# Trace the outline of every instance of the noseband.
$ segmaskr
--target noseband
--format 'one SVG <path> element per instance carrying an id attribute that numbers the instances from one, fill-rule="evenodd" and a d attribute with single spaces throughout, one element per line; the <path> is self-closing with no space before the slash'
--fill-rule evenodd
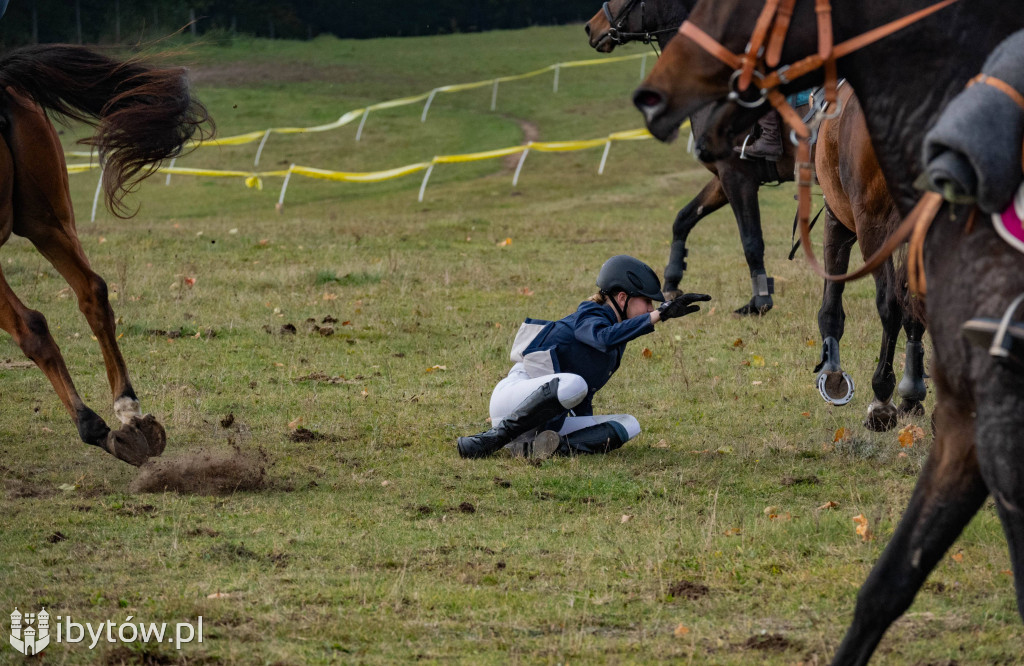
<path id="1" fill-rule="evenodd" d="M 602 10 L 610 27 L 607 37 L 616 44 L 621 45 L 638 38 L 645 44 L 652 43 L 657 35 L 677 31 L 677 27 L 668 28 L 650 31 L 644 31 L 646 16 L 646 5 L 645 0 L 628 0 L 616 16 L 612 15 L 609 1 L 603 2 Z M 641 16 L 640 22 L 641 32 L 624 32 L 625 22 L 639 1 Z"/>
<path id="2" fill-rule="evenodd" d="M 816 273 L 828 280 L 843 282 L 863 277 L 877 268 L 910 236 L 919 220 L 927 216 L 925 208 L 937 209 L 936 201 L 927 195 L 879 249 L 860 269 L 840 276 L 828 274 L 815 259 L 809 237 L 810 200 L 814 166 L 811 160 L 811 131 L 777 88 L 820 68 L 824 69 L 826 107 L 817 111 L 815 121 L 838 116 L 841 109 L 837 94 L 838 80 L 836 63 L 838 59 L 883 38 L 952 4 L 958 0 L 944 0 L 836 45 L 833 40 L 831 0 L 815 0 L 818 34 L 818 52 L 792 64 L 778 67 L 796 0 L 767 0 L 742 55 L 734 53 L 689 20 L 680 25 L 679 33 L 734 70 L 730 78 L 728 99 L 748 108 L 754 108 L 768 101 L 780 114 L 792 129 L 791 138 L 797 147 L 795 173 L 798 190 L 798 219 L 805 255 Z M 751 101 L 739 96 L 748 89 L 754 80 L 760 95 Z"/>

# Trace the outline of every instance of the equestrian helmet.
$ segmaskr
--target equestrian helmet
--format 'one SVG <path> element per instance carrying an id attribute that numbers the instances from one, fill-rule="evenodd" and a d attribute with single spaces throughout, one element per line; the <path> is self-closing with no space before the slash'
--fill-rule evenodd
<path id="1" fill-rule="evenodd" d="M 660 280 L 654 270 L 642 261 L 627 255 L 617 255 L 607 260 L 600 269 L 596 283 L 602 293 L 609 294 L 616 290 L 623 290 L 629 297 L 640 296 L 659 301 L 664 300 L 661 290 Z"/>

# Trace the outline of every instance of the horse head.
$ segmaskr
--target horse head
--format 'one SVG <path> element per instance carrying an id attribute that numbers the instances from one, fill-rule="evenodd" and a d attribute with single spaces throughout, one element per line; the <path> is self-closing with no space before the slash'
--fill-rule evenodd
<path id="1" fill-rule="evenodd" d="M 640 40 L 647 42 L 656 39 L 663 48 L 691 11 L 697 0 L 608 0 L 596 14 L 584 26 L 589 39 L 590 46 L 600 52 L 609 53 L 617 46 L 632 41 Z"/>
<path id="2" fill-rule="evenodd" d="M 683 36 L 670 42 L 652 70 L 633 96 L 634 103 L 643 114 L 648 128 L 654 136 L 663 141 L 670 141 L 676 136 L 680 123 L 691 114 L 704 107 L 710 107 L 710 119 L 707 132 L 698 143 L 698 157 L 703 160 L 720 159 L 729 153 L 737 137 L 770 108 L 758 86 L 760 74 L 755 71 L 750 85 L 743 85 L 738 74 L 745 47 L 754 33 L 763 4 L 761 0 L 704 0 L 696 4 L 680 31 Z M 779 42 L 777 57 L 786 63 L 815 51 L 816 23 L 813 3 L 797 0 L 786 39 Z M 727 56 L 713 55 L 687 32 L 689 24 L 708 37 Z M 794 92 L 809 87 L 816 81 L 812 74 L 782 87 Z"/>

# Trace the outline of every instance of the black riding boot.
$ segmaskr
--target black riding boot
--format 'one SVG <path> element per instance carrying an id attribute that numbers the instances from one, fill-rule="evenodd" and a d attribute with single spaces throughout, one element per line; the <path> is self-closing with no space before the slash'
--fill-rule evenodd
<path id="1" fill-rule="evenodd" d="M 744 152 L 744 156 L 750 158 L 761 158 L 773 161 L 779 160 L 783 153 L 783 147 L 779 114 L 774 111 L 770 111 L 759 119 L 760 135 Z"/>
<path id="2" fill-rule="evenodd" d="M 514 411 L 503 419 L 498 426 L 477 435 L 458 438 L 458 452 L 462 458 L 479 458 L 491 455 L 519 436 L 543 425 L 549 421 L 567 411 L 558 400 L 557 393 L 559 380 L 555 378 L 539 387 L 518 405 Z"/>
<path id="3" fill-rule="evenodd" d="M 560 442 L 556 455 L 575 455 L 607 453 L 621 447 L 629 437 L 627 432 L 622 425 L 614 421 L 608 421 L 576 431 L 560 437 Z"/>

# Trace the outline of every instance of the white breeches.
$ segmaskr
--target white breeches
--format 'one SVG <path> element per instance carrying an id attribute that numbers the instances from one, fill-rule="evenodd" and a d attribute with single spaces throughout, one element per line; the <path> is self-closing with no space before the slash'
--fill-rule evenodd
<path id="1" fill-rule="evenodd" d="M 559 373 L 530 378 L 519 362 L 510 371 L 508 375 L 497 384 L 492 394 L 490 402 L 490 412 L 492 427 L 497 426 L 504 417 L 510 413 L 527 397 L 539 387 L 555 378 L 559 379 L 557 395 L 560 403 L 569 411 L 584 400 L 588 392 L 588 387 L 584 379 L 578 375 L 570 373 Z M 588 416 L 575 416 L 570 413 L 558 434 L 563 435 L 597 424 L 610 421 L 616 421 L 626 429 L 630 440 L 642 432 L 636 418 L 627 414 Z"/>

